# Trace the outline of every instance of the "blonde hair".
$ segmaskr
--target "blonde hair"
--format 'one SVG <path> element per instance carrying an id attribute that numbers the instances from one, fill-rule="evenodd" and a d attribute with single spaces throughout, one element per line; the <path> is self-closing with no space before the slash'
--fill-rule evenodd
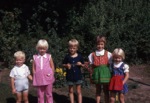
<path id="1" fill-rule="evenodd" d="M 14 53 L 14 57 L 16 58 L 20 57 L 24 59 L 25 59 L 25 53 L 22 51 L 18 51 Z"/>
<path id="2" fill-rule="evenodd" d="M 78 47 L 79 46 L 79 42 L 75 39 L 71 39 L 71 41 L 70 39 L 68 45 L 70 46 L 74 46 L 74 45 Z"/>
<path id="3" fill-rule="evenodd" d="M 121 56 L 123 60 L 125 59 L 125 55 L 124 51 L 120 48 L 116 48 L 113 52 L 112 54 L 114 58 L 116 56 Z"/>
<path id="4" fill-rule="evenodd" d="M 106 37 L 102 36 L 98 35 L 100 36 L 97 36 L 96 41 L 96 43 L 103 42 L 104 42 L 105 45 L 106 43 Z"/>
<path id="5" fill-rule="evenodd" d="M 44 39 L 40 39 L 37 44 L 36 47 L 37 50 L 39 47 L 46 47 L 48 49 L 49 46 L 47 41 Z"/>

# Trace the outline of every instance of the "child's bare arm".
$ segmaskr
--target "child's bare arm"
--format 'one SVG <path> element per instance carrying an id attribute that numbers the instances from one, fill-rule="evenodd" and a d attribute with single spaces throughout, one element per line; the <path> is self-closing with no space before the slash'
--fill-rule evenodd
<path id="1" fill-rule="evenodd" d="M 71 64 L 69 63 L 65 64 L 63 64 L 63 68 L 64 67 L 68 69 L 69 69 L 71 68 Z"/>
<path id="2" fill-rule="evenodd" d="M 51 57 L 50 62 L 50 66 L 52 69 L 54 73 L 55 71 L 54 67 L 55 69 L 54 65 L 52 57 Z"/>
<path id="3" fill-rule="evenodd" d="M 129 77 L 129 72 L 126 72 L 125 75 L 123 82 L 124 85 L 127 81 Z"/>
<path id="4" fill-rule="evenodd" d="M 12 77 L 11 78 L 11 83 L 12 93 L 15 94 L 16 92 L 14 81 L 16 80 Z"/>
<path id="5" fill-rule="evenodd" d="M 34 76 L 35 70 L 35 66 L 34 61 L 33 59 L 32 66 L 32 72 Z"/>
<path id="6" fill-rule="evenodd" d="M 79 66 L 84 67 L 84 64 L 80 63 L 82 62 L 77 62 L 77 64 L 75 65 Z"/>
<path id="7" fill-rule="evenodd" d="M 30 80 L 34 80 L 33 79 L 31 75 L 28 75 L 28 79 Z"/>

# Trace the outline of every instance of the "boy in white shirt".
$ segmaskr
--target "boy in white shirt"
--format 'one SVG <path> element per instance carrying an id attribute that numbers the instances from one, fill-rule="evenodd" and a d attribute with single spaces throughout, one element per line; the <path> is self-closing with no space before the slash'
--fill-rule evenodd
<path id="1" fill-rule="evenodd" d="M 32 75 L 31 77 L 30 72 L 28 66 L 24 64 L 25 60 L 25 53 L 21 51 L 17 51 L 14 55 L 15 59 L 15 65 L 11 71 L 10 74 L 11 79 L 11 83 L 12 93 L 15 94 L 16 94 L 16 103 L 21 103 L 22 101 L 22 97 L 23 95 L 23 99 L 24 103 L 29 103 L 28 98 L 28 94 L 29 84 L 28 77 L 31 81 L 32 79 Z"/>

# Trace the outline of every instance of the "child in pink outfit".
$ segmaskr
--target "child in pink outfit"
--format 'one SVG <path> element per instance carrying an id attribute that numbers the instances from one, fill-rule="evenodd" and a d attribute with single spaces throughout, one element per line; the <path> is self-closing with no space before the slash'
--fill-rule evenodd
<path id="1" fill-rule="evenodd" d="M 53 60 L 50 54 L 46 53 L 48 49 L 48 42 L 46 40 L 42 39 L 38 41 L 36 48 L 38 52 L 38 54 L 33 56 L 33 63 L 32 67 L 33 73 L 33 86 L 37 87 L 38 103 L 44 103 L 44 95 L 46 95 L 46 103 L 53 103 L 52 88 L 53 88 L 54 76 L 54 65 Z"/>

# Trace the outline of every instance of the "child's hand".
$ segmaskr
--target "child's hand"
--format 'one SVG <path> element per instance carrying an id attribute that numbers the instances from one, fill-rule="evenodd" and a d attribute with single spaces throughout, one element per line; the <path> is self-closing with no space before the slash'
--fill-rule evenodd
<path id="1" fill-rule="evenodd" d="M 15 94 L 16 93 L 16 89 L 12 89 L 12 94 Z"/>
<path id="2" fill-rule="evenodd" d="M 125 83 L 125 81 L 123 81 L 123 86 Z"/>
<path id="3" fill-rule="evenodd" d="M 28 79 L 32 81 L 33 79 L 31 75 L 28 75 Z"/>
<path id="4" fill-rule="evenodd" d="M 76 66 L 77 65 L 78 66 L 82 66 L 82 63 L 81 62 L 77 62 Z"/>
<path id="5" fill-rule="evenodd" d="M 67 63 L 69 64 L 66 64 L 66 66 L 69 70 L 71 68 L 71 64 Z"/>

